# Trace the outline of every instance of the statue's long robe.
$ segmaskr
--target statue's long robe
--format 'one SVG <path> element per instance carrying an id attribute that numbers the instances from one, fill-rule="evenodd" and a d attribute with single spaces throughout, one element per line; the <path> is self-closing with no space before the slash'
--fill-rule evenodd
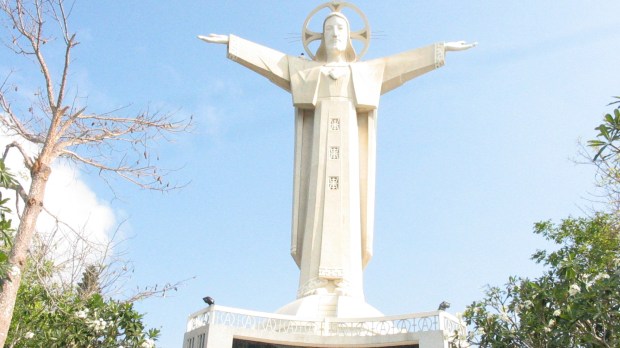
<path id="1" fill-rule="evenodd" d="M 444 44 L 436 44 L 388 57 L 362 62 L 339 64 L 328 64 L 291 56 L 237 37 L 230 34 L 227 57 L 267 78 L 278 86 L 291 93 L 295 110 L 295 156 L 291 254 L 301 271 L 298 298 L 324 291 L 363 298 L 362 272 L 372 256 L 374 208 L 377 107 L 381 95 L 420 75 L 442 66 L 444 62 Z"/>

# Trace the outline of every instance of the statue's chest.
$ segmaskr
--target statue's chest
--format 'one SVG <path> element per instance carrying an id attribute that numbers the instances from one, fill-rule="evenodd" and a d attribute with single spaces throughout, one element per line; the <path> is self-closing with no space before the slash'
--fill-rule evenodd
<path id="1" fill-rule="evenodd" d="M 353 94 L 353 88 L 351 78 L 351 72 L 349 66 L 326 66 L 321 67 L 319 87 L 318 90 L 318 95 L 319 99 L 336 98 L 352 98 Z"/>

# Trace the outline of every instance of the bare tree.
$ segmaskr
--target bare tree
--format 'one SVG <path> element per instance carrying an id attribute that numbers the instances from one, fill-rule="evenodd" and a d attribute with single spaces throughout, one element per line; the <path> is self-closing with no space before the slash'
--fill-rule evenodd
<path id="1" fill-rule="evenodd" d="M 110 174 L 118 176 L 142 188 L 164 190 L 171 188 L 164 180 L 165 175 L 150 161 L 149 146 L 155 140 L 165 138 L 168 134 L 185 130 L 188 125 L 185 121 L 175 122 L 171 114 L 146 111 L 134 117 L 121 116 L 122 110 L 100 113 L 90 112 L 84 104 L 84 99 L 71 92 L 77 90 L 70 83 L 70 70 L 73 49 L 79 44 L 74 33 L 69 30 L 69 21 L 73 4 L 60 0 L 0 0 L 0 11 L 7 36 L 3 38 L 5 46 L 13 51 L 16 55 L 33 61 L 36 69 L 40 71 L 41 86 L 25 107 L 15 106 L 17 86 L 12 85 L 10 74 L 0 81 L 0 110 L 5 115 L 0 115 L 0 125 L 10 133 L 36 145 L 38 150 L 32 157 L 22 142 L 13 142 L 5 148 L 3 158 L 9 151 L 16 150 L 23 156 L 24 162 L 31 175 L 31 184 L 28 192 L 22 187 L 14 187 L 25 203 L 20 216 L 20 222 L 9 257 L 9 271 L 6 279 L 1 279 L 0 306 L 0 346 L 4 345 L 12 316 L 23 269 L 28 256 L 28 249 L 33 240 L 37 218 L 44 208 L 43 204 L 46 187 L 53 163 L 60 158 L 66 158 L 78 164 L 95 168 L 105 180 Z M 59 44 L 63 60 L 52 69 L 47 54 L 49 48 Z"/>

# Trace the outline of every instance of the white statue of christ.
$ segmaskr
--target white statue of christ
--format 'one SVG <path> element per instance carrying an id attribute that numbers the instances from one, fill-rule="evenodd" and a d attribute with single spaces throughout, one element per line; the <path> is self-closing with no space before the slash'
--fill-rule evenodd
<path id="1" fill-rule="evenodd" d="M 372 257 L 374 210 L 376 134 L 377 111 L 380 96 L 419 76 L 444 65 L 445 51 L 469 49 L 476 45 L 463 42 L 439 43 L 383 58 L 359 62 L 352 43 L 349 22 L 341 12 L 333 11 L 324 20 L 321 44 L 312 60 L 285 54 L 235 36 L 219 35 L 199 36 L 204 42 L 228 44 L 228 58 L 267 78 L 276 85 L 291 93 L 295 110 L 295 140 L 294 183 L 291 255 L 301 270 L 297 298 L 313 295 L 332 294 L 357 298 L 363 301 L 363 270 Z"/>

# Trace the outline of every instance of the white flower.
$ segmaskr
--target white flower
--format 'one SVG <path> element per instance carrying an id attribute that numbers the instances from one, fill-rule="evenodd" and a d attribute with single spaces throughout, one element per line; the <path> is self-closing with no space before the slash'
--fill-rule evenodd
<path id="1" fill-rule="evenodd" d="M 34 337 L 34 333 L 29 331 L 30 332 L 28 332 L 23 336 L 27 339 L 30 339 Z"/>
<path id="2" fill-rule="evenodd" d="M 607 274 L 605 273 L 602 273 L 598 274 L 595 278 L 595 280 L 605 279 L 609 279 L 611 277 Z"/>
<path id="3" fill-rule="evenodd" d="M 150 339 L 151 338 L 146 338 L 144 342 L 139 346 L 142 348 L 153 348 L 155 347 L 155 343 L 154 340 Z"/>
<path id="4" fill-rule="evenodd" d="M 75 316 L 80 319 L 83 319 L 87 318 L 88 310 L 89 309 L 85 309 L 85 310 L 76 311 Z"/>
<path id="5" fill-rule="evenodd" d="M 105 330 L 108 325 L 108 321 L 107 323 L 104 319 L 99 318 L 101 319 L 96 319 L 88 322 L 89 326 L 95 330 L 97 332 L 99 332 Z"/>
<path id="6" fill-rule="evenodd" d="M 561 315 L 561 311 L 560 309 L 556 309 L 553 313 L 553 316 L 558 317 Z"/>
<path id="7" fill-rule="evenodd" d="M 506 306 L 502 305 L 499 312 L 500 320 L 501 320 L 505 322 L 509 322 L 509 318 L 507 312 L 508 308 Z"/>
<path id="8" fill-rule="evenodd" d="M 556 322 L 555 321 L 554 319 L 551 319 L 548 324 L 549 328 L 550 327 L 554 326 Z"/>
<path id="9" fill-rule="evenodd" d="M 509 317 L 506 312 L 501 312 L 500 315 L 500 319 L 505 322 L 509 322 Z"/>
<path id="10" fill-rule="evenodd" d="M 581 288 L 576 284 L 574 284 L 570 286 L 569 291 L 569 293 L 572 297 L 581 291 Z"/>
<path id="11" fill-rule="evenodd" d="M 527 300 L 525 301 L 524 301 L 523 305 L 525 309 L 528 309 L 532 307 L 533 305 L 532 301 L 528 300 Z"/>

